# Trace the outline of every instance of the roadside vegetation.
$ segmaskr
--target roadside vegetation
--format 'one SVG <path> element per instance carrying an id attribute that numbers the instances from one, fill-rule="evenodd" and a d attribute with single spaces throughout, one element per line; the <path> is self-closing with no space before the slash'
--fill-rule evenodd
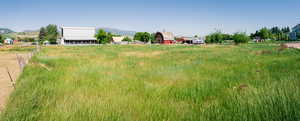
<path id="1" fill-rule="evenodd" d="M 32 59 L 17 82 L 16 89 L 11 96 L 9 103 L 5 111 L 0 116 L 0 121 L 46 121 L 50 120 L 67 121 L 99 121 L 103 120 L 124 121 L 145 121 L 149 120 L 186 121 L 291 121 L 300 120 L 300 62 L 299 50 L 286 48 L 280 49 L 274 44 L 242 44 L 237 46 L 227 45 L 190 46 L 130 45 L 122 46 L 114 45 L 100 46 L 66 47 L 50 46 L 45 48 Z"/>

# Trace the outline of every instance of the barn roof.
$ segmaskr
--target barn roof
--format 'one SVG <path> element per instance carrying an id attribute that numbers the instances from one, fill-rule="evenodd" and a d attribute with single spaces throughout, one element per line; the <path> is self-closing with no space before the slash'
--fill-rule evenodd
<path id="1" fill-rule="evenodd" d="M 62 32 L 62 38 L 65 40 L 71 40 L 75 41 L 76 40 L 80 41 L 87 40 L 96 40 L 95 35 L 95 27 L 61 27 L 63 31 Z"/>
<path id="2" fill-rule="evenodd" d="M 165 41 L 166 40 L 175 40 L 175 37 L 173 33 L 171 32 L 157 32 L 163 35 Z"/>
<path id="3" fill-rule="evenodd" d="M 97 28 L 93 27 L 60 27 L 63 29 L 70 29 L 83 30 L 88 30 L 92 29 L 95 30 Z"/>
<path id="4" fill-rule="evenodd" d="M 86 40 L 98 40 L 94 37 L 80 37 L 76 36 L 78 37 L 63 37 L 65 41 L 66 40 L 81 40 L 79 41 Z"/>

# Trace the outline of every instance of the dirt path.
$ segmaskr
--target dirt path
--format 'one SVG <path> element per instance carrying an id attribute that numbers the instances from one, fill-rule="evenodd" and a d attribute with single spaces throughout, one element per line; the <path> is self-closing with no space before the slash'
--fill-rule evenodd
<path id="1" fill-rule="evenodd" d="M 288 43 L 284 45 L 287 45 L 287 47 L 292 48 L 296 48 L 300 49 L 300 42 L 297 42 L 293 43 Z"/>
<path id="2" fill-rule="evenodd" d="M 5 105 L 11 93 L 14 89 L 11 80 L 7 71 L 7 67 L 9 71 L 13 80 L 16 81 L 19 76 L 21 72 L 21 67 L 20 69 L 19 63 L 17 58 L 16 53 L 12 52 L 0 52 L 0 113 L 5 107 Z M 29 60 L 30 57 L 28 53 L 21 53 L 23 54 L 18 54 L 19 56 L 27 60 Z"/>

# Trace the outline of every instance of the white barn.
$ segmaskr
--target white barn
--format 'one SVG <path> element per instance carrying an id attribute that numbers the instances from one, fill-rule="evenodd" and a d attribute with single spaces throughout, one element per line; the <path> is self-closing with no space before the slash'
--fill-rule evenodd
<path id="1" fill-rule="evenodd" d="M 61 27 L 61 32 L 62 38 L 61 36 L 60 44 L 64 45 L 77 44 L 97 44 L 97 39 L 95 37 L 96 31 L 95 27 Z"/>

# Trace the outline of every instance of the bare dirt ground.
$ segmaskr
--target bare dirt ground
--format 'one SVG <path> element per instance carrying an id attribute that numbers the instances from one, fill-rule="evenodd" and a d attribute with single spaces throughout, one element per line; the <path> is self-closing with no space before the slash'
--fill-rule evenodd
<path id="1" fill-rule="evenodd" d="M 290 43 L 284 44 L 288 47 L 291 48 L 296 48 L 300 49 L 300 42 L 295 42 L 297 43 Z"/>
<path id="2" fill-rule="evenodd" d="M 5 105 L 11 93 L 14 89 L 13 84 L 15 82 L 11 82 L 11 80 L 7 70 L 9 70 L 9 74 L 10 73 L 13 80 L 14 81 L 16 81 L 20 74 L 22 70 L 20 67 L 17 56 L 15 52 L 1 52 L 0 50 L 0 113 L 5 107 Z M 28 56 L 28 53 L 18 53 L 18 56 L 24 58 L 25 60 L 29 60 L 30 56 Z"/>

